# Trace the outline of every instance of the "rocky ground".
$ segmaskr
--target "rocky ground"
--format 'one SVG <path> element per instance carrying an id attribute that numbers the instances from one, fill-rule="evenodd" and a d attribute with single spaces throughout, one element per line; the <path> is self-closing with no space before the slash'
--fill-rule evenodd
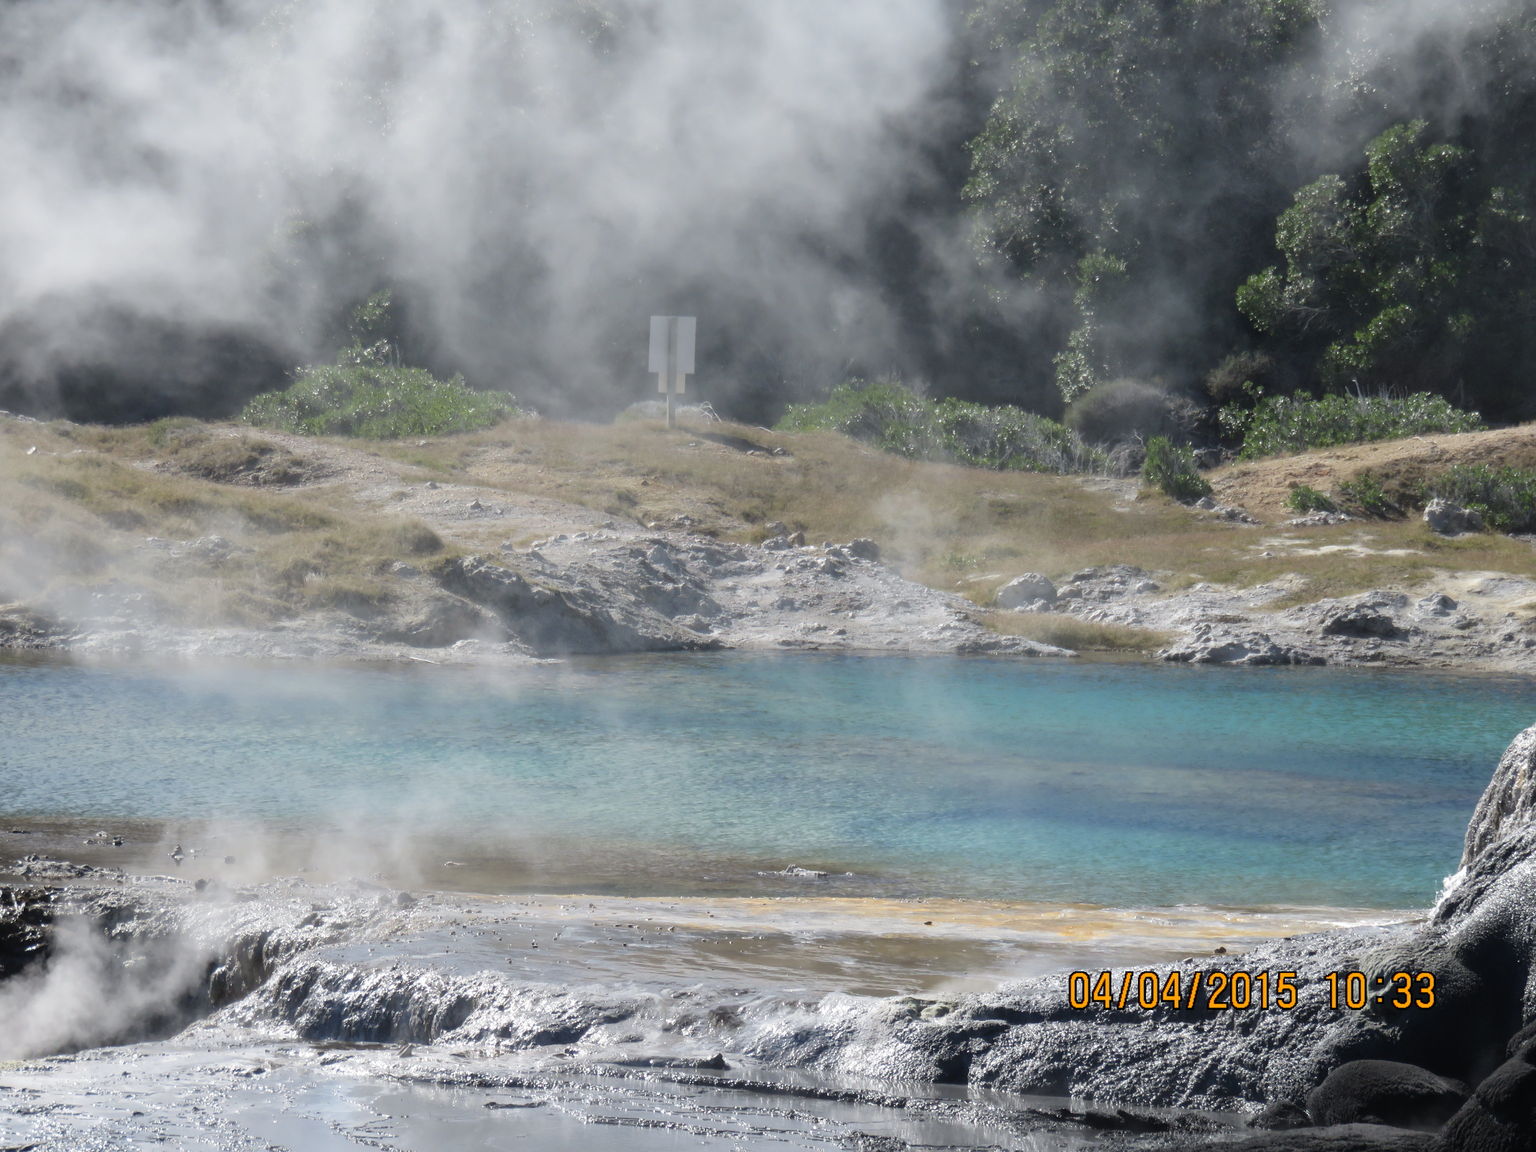
<path id="1" fill-rule="evenodd" d="M 28 1058 L 0 1069 L 0 1097 L 16 1105 L 14 1131 L 42 1149 L 77 1147 L 83 1125 L 96 1128 L 103 1148 L 192 1134 L 221 1148 L 259 1148 L 233 1119 L 266 1125 L 273 1100 L 314 1120 L 371 1113 L 356 1101 L 400 1083 L 466 1092 L 471 1107 L 580 1108 L 580 1122 L 632 1124 L 699 1137 L 704 1147 L 976 1148 L 1080 1148 L 1087 1136 L 1111 1146 L 1283 1150 L 1501 1152 L 1536 1145 L 1536 787 L 1536 727 L 1510 744 L 1469 824 L 1462 867 L 1429 915 L 1414 923 L 1301 936 L 1175 964 L 1112 964 L 1108 989 L 1081 1006 L 1060 973 L 983 992 L 847 997 L 838 971 L 775 981 L 773 935 L 805 965 L 827 945 L 796 910 L 772 912 L 770 904 L 532 898 L 495 903 L 360 884 L 333 891 L 296 880 L 239 890 L 188 877 L 127 879 L 47 860 L 0 895 L 0 1055 Z M 897 907 L 864 930 L 886 942 L 944 914 Z M 1268 975 L 1268 1004 L 1231 1005 L 1236 974 Z M 1360 1004 L 1333 1003 L 1336 980 L 1360 973 Z M 843 1109 L 810 1130 L 781 1125 L 824 1105 Z M 877 974 L 912 967 L 899 955 L 874 952 Z M 116 1053 L 101 1045 L 167 1037 L 176 1039 Z M 920 1086 L 948 1084 L 973 1090 L 950 1098 Z M 1233 1126 L 1231 1112 L 1247 1112 L 1247 1132 Z"/>
<path id="2" fill-rule="evenodd" d="M 28 581 L 11 573 L 12 603 L 0 607 L 0 646 L 21 649 L 57 648 L 92 654 L 162 654 L 274 658 L 369 658 L 459 661 L 718 648 L 802 648 L 1071 655 L 1060 648 L 990 631 L 978 623 L 974 605 L 957 596 L 912 582 L 882 563 L 880 547 L 868 538 L 808 545 L 802 533 L 785 532 L 760 544 L 734 543 L 697 531 L 686 514 L 666 524 L 605 516 L 583 506 L 488 486 L 410 479 L 411 470 L 351 445 L 264 433 L 263 439 L 303 455 L 304 466 L 285 477 L 284 492 L 305 494 L 333 508 L 356 508 L 360 516 L 414 517 L 446 543 L 449 555 L 429 562 L 396 561 L 380 574 L 387 588 L 363 601 L 334 603 L 291 614 L 264 627 L 180 624 L 172 611 L 179 586 L 235 573 L 251 564 L 258 541 L 211 535 L 186 540 L 119 534 L 119 564 L 134 575 L 104 582 L 67 598 L 25 594 Z"/>
<path id="3" fill-rule="evenodd" d="M 1029 597 L 1014 611 L 1063 613 L 1089 621 L 1145 629 L 1171 637 L 1155 656 L 1167 662 L 1242 665 L 1321 664 L 1473 669 L 1526 674 L 1536 671 L 1536 625 L 1528 612 L 1536 597 L 1536 580 L 1495 572 L 1449 573 L 1409 591 L 1396 586 L 1286 607 L 1276 605 L 1295 597 L 1300 581 L 1290 576 L 1244 588 L 1202 583 L 1168 592 L 1161 582 L 1171 576 L 1121 564 L 1080 570 L 1057 586 L 1037 574 L 1016 578 Z M 1306 546 L 1298 534 L 1264 540 L 1269 547 Z"/>
<path id="4" fill-rule="evenodd" d="M 569 442 L 458 447 L 453 468 L 433 470 L 359 444 L 210 425 L 153 449 L 0 416 L 0 450 L 11 491 L 62 493 L 91 516 L 65 544 L 49 537 L 47 506 L 0 535 L 0 646 L 102 653 L 452 661 L 521 660 L 574 654 L 726 648 L 889 650 L 1060 656 L 1109 635 L 1163 661 L 1229 664 L 1341 664 L 1536 672 L 1536 552 L 1529 543 L 1471 533 L 1458 537 L 1326 514 L 1295 518 L 1283 509 L 1285 485 L 1344 475 L 1361 466 L 1402 468 L 1528 450 L 1529 429 L 1359 446 L 1237 466 L 1215 476 L 1220 499 L 1189 510 L 1151 506 L 1132 481 L 1008 477 L 943 466 L 902 463 L 904 491 L 868 494 L 853 502 L 870 536 L 826 540 L 776 521 L 745 522 L 747 498 L 731 499 L 708 485 L 741 482 L 740 466 L 755 468 L 765 493 L 810 468 L 778 442 L 703 431 L 660 442 L 667 467 L 694 467 L 693 480 L 668 479 L 649 456 L 643 465 L 570 455 Z M 956 543 L 1006 555 L 1070 553 L 1030 528 L 1037 519 L 1065 538 L 1085 519 L 1100 536 L 1075 551 L 1112 555 L 1118 523 L 1126 534 L 1122 555 L 1157 555 L 1164 564 L 1101 563 L 1063 572 L 1002 568 L 941 583 L 921 535 L 941 536 L 921 486 L 948 487 L 954 516 L 978 499 L 986 514 Z M 332 541 L 279 565 L 269 552 L 289 545 L 260 523 L 275 512 L 220 506 L 229 492 L 282 498 L 359 525 L 408 524 L 429 543 L 376 556 L 363 574 L 336 582 Z M 212 511 L 151 534 L 158 521 L 92 490 L 97 454 L 138 474 L 201 487 L 139 494 L 140 507 L 204 503 Z M 219 596 L 234 606 L 266 595 L 260 581 L 280 585 L 281 610 L 188 613 L 183 604 Z M 867 485 L 888 466 L 851 445 L 840 460 Z M 71 570 L 91 552 L 90 578 Z M 1033 499 L 1054 499 L 1062 509 L 1030 507 Z"/>

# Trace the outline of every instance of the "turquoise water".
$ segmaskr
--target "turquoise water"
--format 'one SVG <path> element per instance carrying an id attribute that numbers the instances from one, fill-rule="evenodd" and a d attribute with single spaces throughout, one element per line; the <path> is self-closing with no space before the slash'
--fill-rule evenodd
<path id="1" fill-rule="evenodd" d="M 630 658 L 492 672 L 444 668 L 155 668 L 37 663 L 0 663 L 0 811 L 3 815 L 252 820 L 291 826 L 409 822 L 489 844 L 560 837 L 597 856 L 690 859 L 705 867 L 817 866 L 851 870 L 894 892 L 1142 906 L 1163 904 L 1424 906 L 1456 864 L 1466 820 L 1508 739 L 1536 718 L 1536 682 L 1512 678 L 1408 676 L 1327 669 L 1231 670 L 966 658 L 734 653 Z"/>

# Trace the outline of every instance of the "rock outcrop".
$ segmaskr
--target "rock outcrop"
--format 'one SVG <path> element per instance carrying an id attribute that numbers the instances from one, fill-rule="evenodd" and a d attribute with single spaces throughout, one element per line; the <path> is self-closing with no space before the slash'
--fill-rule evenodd
<path id="1" fill-rule="evenodd" d="M 1529 825 L 1536 814 L 1536 726 L 1519 734 L 1505 751 L 1490 783 L 1481 796 L 1468 827 L 1461 865 L 1463 869 L 1472 866 L 1489 846 L 1499 839 Z"/>
<path id="2" fill-rule="evenodd" d="M 1039 573 L 1024 573 L 1005 584 L 996 592 L 995 605 L 1002 609 L 1035 608 L 1041 606 L 1048 609 L 1056 605 L 1059 591 L 1050 579 Z"/>
<path id="3" fill-rule="evenodd" d="M 1476 511 L 1437 497 L 1430 501 L 1423 511 L 1423 519 L 1433 532 L 1443 535 L 1457 535 L 1469 532 L 1481 531 L 1484 526 L 1481 514 Z"/>
<path id="4" fill-rule="evenodd" d="M 1536 1147 L 1536 1069 L 1529 1064 L 1536 1036 L 1536 993 L 1536 824 L 1526 820 L 1535 727 L 1517 736 L 1495 774 L 1478 812 L 1502 814 L 1502 820 L 1474 818 L 1467 864 L 1426 921 L 1392 927 L 1327 933 L 1264 945 L 1238 958 L 1218 957 L 1161 968 L 1160 982 L 1175 974 L 1187 990 L 1198 971 L 1208 984 L 1214 973 L 1295 972 L 1297 1006 L 1288 1010 L 1212 1011 L 1207 1005 L 1072 1009 L 1063 980 L 1033 982 L 940 1006 L 914 1002 L 908 1014 L 891 1015 L 874 1046 L 800 1054 L 838 1071 L 957 1082 L 1021 1092 L 1080 1096 L 1132 1106 L 1231 1107 L 1242 1101 L 1264 1106 L 1279 1128 L 1305 1117 L 1313 1127 L 1253 1137 L 1232 1147 L 1275 1150 L 1425 1147 L 1429 1138 L 1401 1126 L 1434 1127 L 1450 1116 L 1439 1152 Z M 1329 974 L 1362 972 L 1368 993 L 1364 1009 L 1331 1006 Z M 1412 974 L 1414 988 L 1434 987 L 1433 1006 L 1393 1007 L 1398 972 Z"/>

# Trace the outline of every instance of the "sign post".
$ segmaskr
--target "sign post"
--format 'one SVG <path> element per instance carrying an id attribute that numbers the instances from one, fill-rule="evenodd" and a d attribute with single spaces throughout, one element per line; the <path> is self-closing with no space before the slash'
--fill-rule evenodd
<path id="1" fill-rule="evenodd" d="M 651 316 L 650 321 L 649 372 L 658 375 L 659 391 L 666 396 L 666 424 L 669 429 L 674 427 L 674 396 L 685 394 L 686 377 L 695 371 L 696 316 Z"/>

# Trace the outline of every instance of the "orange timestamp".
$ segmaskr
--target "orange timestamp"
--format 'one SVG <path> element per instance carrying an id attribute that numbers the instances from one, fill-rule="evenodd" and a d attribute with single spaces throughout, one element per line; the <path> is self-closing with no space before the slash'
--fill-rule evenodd
<path id="1" fill-rule="evenodd" d="M 1070 1009 L 1115 1008 L 1206 1010 L 1294 1009 L 1301 1005 L 1304 989 L 1326 990 L 1330 1009 L 1362 1010 L 1372 1005 L 1401 1009 L 1429 1009 L 1435 1006 L 1435 978 L 1432 973 L 1400 971 L 1373 975 L 1358 971 L 1330 972 L 1313 985 L 1302 985 L 1296 971 L 1197 970 L 1098 972 L 1074 971 L 1068 975 L 1068 1002 Z"/>

